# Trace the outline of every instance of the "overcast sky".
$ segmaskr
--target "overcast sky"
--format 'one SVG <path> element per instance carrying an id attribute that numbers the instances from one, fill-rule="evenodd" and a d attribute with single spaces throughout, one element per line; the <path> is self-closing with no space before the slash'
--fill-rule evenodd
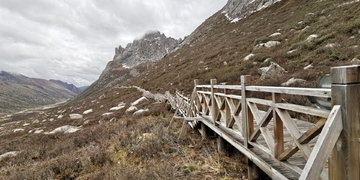
<path id="1" fill-rule="evenodd" d="M 178 39 L 188 35 L 206 19 L 218 11 L 226 4 L 227 0 L 30 0 L 0 0 L 0 70 L 22 74 L 31 77 L 47 79 L 56 79 L 75 84 L 77 86 L 89 85 L 96 80 L 108 62 L 112 60 L 115 48 L 119 45 L 123 46 L 142 36 L 147 32 L 156 30 Z"/>

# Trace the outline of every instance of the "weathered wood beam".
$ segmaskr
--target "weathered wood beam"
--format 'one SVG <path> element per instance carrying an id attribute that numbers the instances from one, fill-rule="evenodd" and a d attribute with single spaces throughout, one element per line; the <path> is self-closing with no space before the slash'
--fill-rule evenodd
<path id="1" fill-rule="evenodd" d="M 307 162 L 300 177 L 300 180 L 305 180 L 318 179 L 322 171 L 325 166 L 325 164 L 331 153 L 331 152 L 337 141 L 343 128 L 342 123 L 341 110 L 339 105 L 334 106 L 328 119 L 321 133 Z"/>

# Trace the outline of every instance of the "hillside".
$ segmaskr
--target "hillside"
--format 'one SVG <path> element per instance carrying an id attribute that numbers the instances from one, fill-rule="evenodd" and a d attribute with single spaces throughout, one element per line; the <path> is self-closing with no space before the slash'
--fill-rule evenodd
<path id="1" fill-rule="evenodd" d="M 8 73 L 10 72 L 0 71 L 0 113 L 9 113 L 19 111 L 28 108 L 36 107 L 51 104 L 62 101 L 64 101 L 77 95 L 64 87 L 48 80 L 31 78 L 18 74 Z"/>
<path id="2" fill-rule="evenodd" d="M 218 83 L 239 84 L 239 75 L 251 75 L 251 84 L 264 85 L 280 85 L 292 77 L 304 79 L 306 83 L 296 83 L 291 86 L 313 86 L 316 79 L 322 74 L 329 73 L 330 67 L 358 63 L 360 56 L 360 2 L 325 0 L 320 1 L 300 0 L 282 0 L 242 19 L 235 20 L 236 16 L 229 15 L 225 7 L 206 20 L 173 51 L 156 63 L 151 62 L 139 65 L 133 68 L 125 68 L 116 61 L 110 61 L 102 76 L 93 84 L 72 101 L 65 105 L 16 114 L 0 118 L 0 179 L 224 179 L 247 179 L 246 163 L 243 155 L 232 148 L 230 157 L 217 152 L 215 139 L 204 140 L 198 132 L 189 129 L 178 143 L 177 139 L 182 123 L 178 120 L 168 129 L 169 123 L 174 114 L 158 93 L 178 89 L 188 93 L 193 89 L 193 79 L 199 79 L 201 84 L 209 84 L 209 79 L 216 78 Z M 271 78 L 259 75 L 259 68 L 270 66 L 271 62 L 278 64 L 287 71 Z M 255 5 L 244 11 L 248 12 L 258 8 L 259 4 Z M 270 178 L 260 172 L 260 180 Z M 250 1 L 246 2 L 270 2 L 270 1 Z"/>
<path id="3" fill-rule="evenodd" d="M 158 63 L 147 70 L 139 76 L 124 84 L 140 85 L 148 90 L 156 92 L 178 89 L 189 93 L 193 86 L 193 79 L 199 79 L 201 84 L 209 84 L 209 79 L 216 78 L 218 83 L 227 82 L 233 84 L 239 84 L 239 75 L 252 75 L 252 84 L 263 85 L 280 85 L 292 77 L 306 80 L 308 82 L 296 86 L 313 86 L 316 79 L 321 75 L 328 73 L 333 66 L 355 64 L 359 63 L 360 55 L 359 47 L 360 43 L 360 2 L 330 0 L 318 1 L 302 1 L 289 0 L 276 3 L 267 8 L 255 13 L 244 19 L 233 23 L 229 21 L 221 10 L 208 19 L 193 32 L 182 48 L 168 55 Z M 277 63 L 288 72 L 278 77 L 262 79 L 258 72 L 260 68 L 269 66 L 271 61 Z M 269 41 L 278 43 L 277 45 L 269 48 L 263 47 Z M 250 54 L 255 54 L 248 60 L 243 59 Z"/>

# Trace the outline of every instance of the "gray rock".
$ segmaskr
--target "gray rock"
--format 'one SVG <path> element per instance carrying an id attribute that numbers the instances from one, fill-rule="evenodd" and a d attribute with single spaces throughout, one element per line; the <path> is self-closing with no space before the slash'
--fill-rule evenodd
<path id="1" fill-rule="evenodd" d="M 20 152 L 21 151 L 10 151 L 12 152 L 8 152 L 0 155 L 0 161 L 1 161 L 6 158 L 13 157 L 17 156 Z"/>
<path id="2" fill-rule="evenodd" d="M 286 82 L 281 84 L 281 86 L 290 86 L 298 83 L 302 84 L 306 82 L 306 80 L 300 79 L 296 79 L 293 77 Z"/>
<path id="3" fill-rule="evenodd" d="M 178 44 L 178 40 L 168 37 L 158 31 L 156 32 L 149 33 L 145 35 L 145 36 L 138 40 L 134 40 L 133 43 L 129 43 L 125 48 L 119 47 L 115 49 L 115 55 L 113 60 L 124 66 L 124 67 L 131 68 L 149 61 L 156 62 L 163 58 L 166 54 L 173 50 Z"/>
<path id="4" fill-rule="evenodd" d="M 253 13 L 258 11 L 271 5 L 281 0 L 234 0 L 228 0 L 227 4 L 226 4 L 224 12 L 230 21 L 239 20 L 247 17 Z"/>
<path id="5" fill-rule="evenodd" d="M 312 68 L 314 66 L 311 64 L 309 65 L 305 67 L 304 66 L 304 70 L 306 70 Z"/>
<path id="6" fill-rule="evenodd" d="M 351 63 L 354 65 L 360 65 L 360 60 L 356 58 L 355 58 L 351 60 Z"/>
<path id="7" fill-rule="evenodd" d="M 312 34 L 309 36 L 308 37 L 306 40 L 307 41 L 312 41 L 318 37 L 318 35 L 316 34 Z"/>
<path id="8" fill-rule="evenodd" d="M 271 78 L 275 78 L 280 76 L 286 73 L 286 71 L 279 65 L 277 63 L 271 62 L 271 64 L 267 67 L 263 67 L 258 70 L 258 72 L 261 76 L 261 79 Z"/>
<path id="9" fill-rule="evenodd" d="M 256 55 L 254 54 L 250 53 L 252 54 L 247 55 L 244 59 L 244 61 L 248 61 L 249 60 Z"/>
<path id="10" fill-rule="evenodd" d="M 82 115 L 78 114 L 69 114 L 71 120 L 81 119 L 84 117 Z"/>
<path id="11" fill-rule="evenodd" d="M 64 126 L 59 127 L 54 130 L 50 132 L 49 133 L 49 134 L 53 134 L 62 132 L 66 134 L 74 133 L 80 130 L 80 128 L 73 126 L 66 125 Z"/>
<path id="12" fill-rule="evenodd" d="M 272 34 L 268 37 L 273 37 L 280 36 L 282 34 L 278 32 Z"/>

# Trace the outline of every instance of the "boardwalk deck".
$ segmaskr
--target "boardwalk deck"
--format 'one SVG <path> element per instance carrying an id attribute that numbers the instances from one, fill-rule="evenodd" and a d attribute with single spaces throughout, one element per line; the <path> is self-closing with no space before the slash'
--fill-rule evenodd
<path id="1" fill-rule="evenodd" d="M 360 177 L 358 155 L 360 146 L 356 139 L 360 139 L 359 133 L 360 81 L 360 66 L 345 66 L 332 68 L 332 89 L 300 88 L 281 87 L 247 86 L 249 76 L 241 76 L 241 85 L 216 85 L 216 80 L 211 80 L 211 85 L 197 85 L 196 79 L 193 92 L 190 99 L 177 92 L 173 97 L 168 91 L 165 95 L 176 113 L 174 117 L 185 119 L 179 137 L 180 138 L 188 124 L 193 128 L 201 128 L 200 132 L 206 137 L 208 134 L 207 129 L 214 131 L 218 136 L 218 145 L 219 151 L 223 151 L 225 147 L 223 142 L 225 140 L 245 155 L 248 160 L 249 179 L 256 178 L 254 163 L 273 179 L 354 179 L 349 177 Z M 282 95 L 308 96 L 324 98 L 331 98 L 333 106 L 331 111 L 301 104 L 294 104 L 288 103 L 282 99 Z M 316 124 L 296 119 L 300 113 L 318 120 Z M 250 92 L 271 94 L 271 98 L 263 99 L 248 96 Z M 289 114 L 295 114 L 295 118 Z M 332 161 L 328 162 L 329 157 Z"/>

